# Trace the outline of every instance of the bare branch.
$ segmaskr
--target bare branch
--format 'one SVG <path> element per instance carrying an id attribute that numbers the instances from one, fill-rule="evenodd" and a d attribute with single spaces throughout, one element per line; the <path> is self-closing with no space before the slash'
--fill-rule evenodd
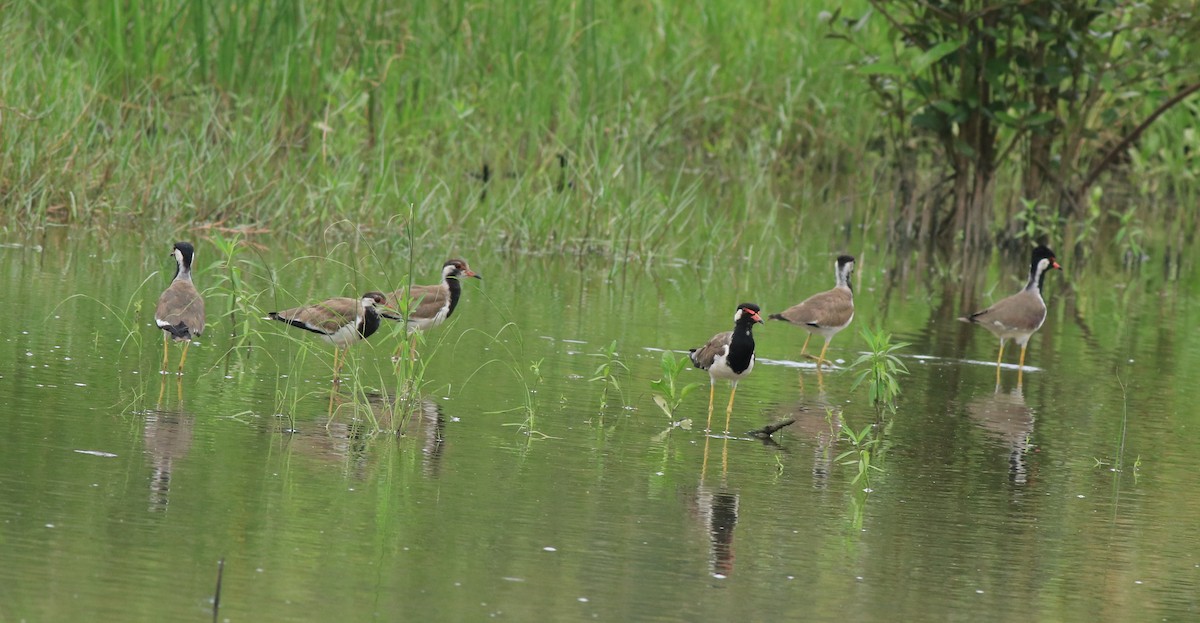
<path id="1" fill-rule="evenodd" d="M 1175 95 L 1164 102 L 1157 108 L 1140 124 L 1129 133 L 1119 142 L 1098 162 L 1092 168 L 1078 189 L 1076 196 L 1082 196 L 1094 184 L 1097 179 L 1115 160 L 1116 156 L 1125 150 L 1140 137 L 1143 132 L 1166 111 L 1183 101 L 1195 92 L 1200 91 L 1200 83 L 1194 83 L 1178 91 Z"/>

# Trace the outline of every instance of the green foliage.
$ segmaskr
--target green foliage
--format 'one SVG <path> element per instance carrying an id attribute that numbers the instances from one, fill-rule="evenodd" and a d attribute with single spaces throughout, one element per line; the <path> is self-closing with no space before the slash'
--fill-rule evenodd
<path id="1" fill-rule="evenodd" d="M 857 432 L 843 420 L 840 427 L 839 436 L 841 440 L 850 444 L 853 448 L 838 455 L 834 460 L 842 465 L 855 466 L 857 470 L 855 477 L 851 482 L 855 484 L 862 480 L 867 491 L 871 490 L 870 475 L 871 470 L 882 472 L 881 468 L 876 465 L 872 464 L 872 451 L 880 444 L 880 439 L 874 433 L 877 427 L 870 423 Z"/>
<path id="2" fill-rule="evenodd" d="M 1030 245 L 1036 245 L 1041 241 L 1059 239 L 1057 213 L 1035 199 L 1020 198 L 1021 208 L 1014 217 L 1014 224 L 1018 227 L 1014 239 L 1025 242 Z"/>
<path id="3" fill-rule="evenodd" d="M 1085 193 L 1100 173 L 1113 167 L 1122 146 L 1131 144 L 1161 112 L 1182 102 L 1200 77 L 1193 60 L 1200 17 L 1188 3 L 1101 0 L 1097 2 L 975 0 L 959 3 L 930 3 L 923 0 L 869 0 L 873 11 L 856 20 L 830 19 L 832 35 L 858 45 L 863 56 L 858 68 L 871 87 L 876 105 L 888 120 L 897 167 L 912 169 L 917 153 L 925 152 L 927 165 L 943 168 L 950 183 L 925 210 L 950 209 L 927 222 L 952 222 L 939 235 L 963 235 L 970 246 L 985 242 L 996 219 L 992 206 L 996 175 L 1002 167 L 1012 165 L 1019 184 L 1015 197 L 1056 206 L 1062 215 L 1075 218 L 1083 212 Z M 883 46 L 862 26 L 874 12 L 885 22 L 892 41 Z M 1030 234 L 1032 220 L 1024 218 L 1025 228 L 1014 233 Z M 916 192 L 904 198 L 915 202 Z"/>
<path id="4" fill-rule="evenodd" d="M 1086 254 L 1091 245 L 1095 242 L 1099 232 L 1099 226 L 1104 213 L 1101 203 L 1104 189 L 1100 186 L 1093 186 L 1088 193 L 1086 208 L 1083 218 L 1073 223 L 1067 222 L 1063 239 L 1066 243 L 1062 248 L 1073 249 L 1075 253 Z"/>
<path id="5" fill-rule="evenodd" d="M 206 274 L 211 284 L 205 288 L 206 299 L 212 294 L 227 301 L 225 315 L 229 322 L 235 348 L 248 346 L 251 335 L 256 335 L 262 313 L 255 305 L 260 292 L 253 292 L 245 285 L 245 275 L 247 271 L 260 274 L 265 273 L 261 263 L 242 257 L 250 248 L 240 233 L 227 238 L 219 232 L 215 232 L 208 238 L 220 255 Z"/>
<path id="6" fill-rule="evenodd" d="M 1114 238 L 1114 242 L 1128 258 L 1133 258 L 1133 261 L 1140 263 L 1140 259 L 1145 253 L 1145 249 L 1142 243 L 1144 232 L 1138 219 L 1136 206 L 1128 206 L 1124 211 L 1114 210 L 1110 213 L 1115 217 L 1118 228 Z"/>
<path id="7" fill-rule="evenodd" d="M 605 409 L 608 405 L 609 390 L 620 393 L 621 389 L 617 374 L 620 369 L 628 374 L 628 367 L 618 359 L 617 351 L 617 343 L 615 339 L 600 355 L 605 359 L 595 370 L 588 382 L 601 382 L 605 384 L 602 392 L 600 408 Z"/>
<path id="8" fill-rule="evenodd" d="M 890 334 L 882 330 L 873 331 L 864 325 L 861 334 L 870 352 L 862 354 L 851 364 L 851 368 L 865 366 L 858 374 L 852 386 L 852 391 L 866 380 L 869 400 L 878 408 L 886 408 L 892 412 L 896 411 L 896 400 L 901 391 L 898 376 L 908 374 L 907 367 L 894 353 L 910 345 L 904 342 L 892 343 Z"/>
<path id="9" fill-rule="evenodd" d="M 381 330 L 386 330 L 395 337 L 398 346 L 392 358 L 395 377 L 398 389 L 397 399 L 409 399 L 417 396 L 424 381 L 428 360 L 436 350 L 436 345 L 431 345 L 424 331 L 409 330 L 406 321 L 395 321 L 383 320 L 384 325 Z M 410 296 L 405 296 L 395 300 L 389 300 L 387 304 L 398 312 L 401 318 L 407 319 L 409 313 L 418 302 Z"/>
<path id="10" fill-rule="evenodd" d="M 1022 186 L 998 211 L 1025 197 L 1069 217 L 1078 208 L 1050 192 L 1060 184 L 1079 186 L 1082 172 L 1187 78 L 1196 38 L 1178 35 L 1196 22 L 1166 3 L 1099 2 L 1100 16 L 1086 15 L 1089 34 L 1070 41 L 1068 21 L 1039 2 L 970 1 L 947 17 L 925 2 L 842 3 L 855 19 L 822 18 L 821 3 L 633 2 L 404 3 L 399 7 L 374 0 L 307 2 L 212 0 L 87 2 L 48 0 L 6 5 L 0 25 L 0 113 L 0 220 L 18 224 L 81 223 L 103 228 L 149 223 L 285 230 L 295 236 L 347 238 L 394 228 L 398 205 L 419 211 L 418 244 L 489 243 L 506 250 L 591 254 L 648 261 L 666 254 L 722 257 L 737 248 L 778 249 L 802 226 L 795 205 L 872 210 L 879 204 L 906 206 L 905 222 L 919 234 L 974 232 L 1012 219 L 991 213 L 961 224 L 942 212 L 920 219 L 915 210 L 990 197 L 992 177 L 961 174 L 973 155 L 990 152 Z M 1195 198 L 1195 104 L 1187 99 L 1144 134 L 1129 157 L 1144 196 Z M 1140 219 L 1172 223 L 1174 233 L 1194 231 L 1197 212 L 1165 203 Z M 973 67 L 989 41 L 1004 38 L 1003 56 Z M 878 18 L 885 9 L 915 35 L 905 38 Z M 828 24 L 860 49 L 828 44 Z M 979 26 L 995 15 L 1016 16 L 991 30 Z M 846 67 L 857 62 L 864 80 L 846 80 Z M 1031 106 L 1017 98 L 1031 93 L 1046 96 Z M 984 102 L 969 87 L 987 86 Z M 879 197 L 897 187 L 903 198 Z M 1110 47 L 1111 67 L 1099 63 Z"/>
<path id="11" fill-rule="evenodd" d="M 680 386 L 678 382 L 678 376 L 691 363 L 687 357 L 678 357 L 670 351 L 664 351 L 661 360 L 662 378 L 651 382 L 651 386 L 658 393 L 654 393 L 654 401 L 668 418 L 673 420 L 677 409 L 687 395 L 702 384 L 692 383 Z"/>

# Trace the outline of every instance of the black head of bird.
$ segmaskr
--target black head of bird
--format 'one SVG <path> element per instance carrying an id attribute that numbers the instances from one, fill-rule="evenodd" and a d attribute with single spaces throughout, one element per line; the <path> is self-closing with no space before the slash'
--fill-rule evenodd
<path id="1" fill-rule="evenodd" d="M 1038 288 L 1040 289 L 1046 272 L 1051 269 L 1057 269 L 1061 271 L 1062 267 L 1056 260 L 1055 254 L 1051 249 L 1044 245 L 1040 245 L 1033 250 L 1030 271 L 1031 276 L 1036 278 Z"/>
<path id="2" fill-rule="evenodd" d="M 738 306 L 734 316 L 735 325 L 752 325 L 756 323 L 764 323 L 760 315 L 761 310 L 758 305 L 751 303 L 743 303 Z"/>
<path id="3" fill-rule="evenodd" d="M 854 270 L 855 266 L 855 257 L 848 255 L 840 255 L 836 261 L 836 276 L 838 285 L 845 285 L 850 288 L 850 277 Z"/>
<path id="4" fill-rule="evenodd" d="M 194 248 L 191 243 L 181 241 L 174 244 L 172 251 L 172 255 L 176 258 L 177 264 L 177 276 L 180 271 L 186 272 L 191 270 L 194 253 Z"/>

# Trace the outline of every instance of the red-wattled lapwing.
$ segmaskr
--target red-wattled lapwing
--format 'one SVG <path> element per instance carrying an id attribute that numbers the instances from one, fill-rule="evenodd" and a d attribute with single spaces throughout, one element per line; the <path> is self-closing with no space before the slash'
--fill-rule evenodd
<path id="1" fill-rule="evenodd" d="M 738 381 L 752 371 L 755 357 L 754 353 L 755 345 L 751 329 L 754 324 L 763 322 L 759 314 L 761 308 L 751 303 L 743 303 L 737 307 L 734 316 L 735 328 L 731 331 L 718 334 L 702 347 L 689 350 L 689 356 L 695 367 L 708 371 L 710 378 L 710 395 L 706 432 L 710 430 L 716 379 L 720 378 L 731 381 L 732 388 L 727 410 L 725 433 L 728 433 L 729 425 Z"/>
<path id="2" fill-rule="evenodd" d="M 194 247 L 189 242 L 176 242 L 172 252 L 178 266 L 173 282 L 164 290 L 158 301 L 155 313 L 155 321 L 158 327 L 164 331 L 164 356 L 162 366 L 163 373 L 167 370 L 169 357 L 168 345 L 171 340 L 185 342 L 178 370 L 182 375 L 187 353 L 192 339 L 202 333 L 205 325 L 205 307 L 203 299 L 193 283 L 191 272 L 194 254 Z"/>
<path id="3" fill-rule="evenodd" d="M 1000 347 L 997 359 L 996 380 L 999 385 L 1002 356 L 1006 339 L 1013 339 L 1022 347 L 1018 372 L 1018 384 L 1021 383 L 1028 340 L 1042 326 L 1048 310 L 1041 295 L 1041 288 L 1047 271 L 1051 269 L 1061 269 L 1055 258 L 1054 252 L 1045 246 L 1038 246 L 1033 251 L 1028 280 L 1024 288 L 1019 292 L 1003 299 L 986 309 L 958 319 L 964 322 L 978 324 L 991 332 L 1000 339 Z"/>
<path id="4" fill-rule="evenodd" d="M 821 363 L 828 363 L 825 357 L 830 342 L 834 336 L 850 324 L 854 315 L 853 294 L 850 283 L 850 276 L 854 269 L 855 261 L 852 256 L 842 255 L 837 258 L 835 265 L 836 284 L 833 289 L 816 294 L 778 314 L 770 314 L 769 319 L 782 320 L 800 326 L 809 332 L 801 351 L 801 357 L 805 356 L 806 349 L 813 334 L 822 335 L 825 340 L 821 353 L 817 358 L 817 369 L 820 373 Z"/>
<path id="5" fill-rule="evenodd" d="M 334 379 L 336 383 L 340 369 L 339 353 L 351 345 L 372 335 L 379 328 L 380 318 L 375 305 L 384 305 L 386 300 L 383 294 L 378 292 L 367 292 L 359 299 L 344 297 L 331 298 L 316 304 L 269 313 L 267 318 L 280 321 L 316 334 L 322 339 L 335 346 Z"/>
<path id="6" fill-rule="evenodd" d="M 471 270 L 465 261 L 458 259 L 449 259 L 443 266 L 441 283 L 434 285 L 416 285 L 397 290 L 386 296 L 391 306 L 381 310 L 381 315 L 391 320 L 406 322 L 407 332 L 422 331 L 440 325 L 453 313 L 461 297 L 462 287 L 460 281 L 460 277 L 472 277 L 482 279 L 480 275 Z M 406 315 L 398 310 L 404 301 L 408 301 L 409 308 Z"/>

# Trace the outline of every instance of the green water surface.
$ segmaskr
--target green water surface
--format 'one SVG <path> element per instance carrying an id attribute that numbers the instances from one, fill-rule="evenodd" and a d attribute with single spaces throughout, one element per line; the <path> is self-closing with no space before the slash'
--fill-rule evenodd
<path id="1" fill-rule="evenodd" d="M 433 283 L 446 256 L 464 256 L 486 279 L 468 281 L 459 311 L 422 344 L 423 384 L 394 411 L 387 404 L 403 387 L 389 360 L 401 340 L 392 326 L 353 350 L 348 375 L 330 409 L 330 349 L 280 324 L 227 316 L 232 302 L 217 248 L 198 233 L 196 283 L 207 296 L 209 329 L 191 349 L 183 379 L 158 374 L 162 333 L 152 323 L 153 303 L 172 275 L 171 239 L 99 238 L 72 229 L 4 239 L 0 259 L 0 621 L 210 621 L 219 559 L 224 561 L 219 618 L 230 621 L 499 620 L 703 621 L 1185 621 L 1200 618 L 1200 408 L 1197 285 L 1151 261 L 1131 270 L 1059 254 L 1066 271 L 1047 278 L 1048 319 L 1031 342 L 1022 388 L 1008 367 L 995 387 L 995 337 L 953 319 L 1020 288 L 1028 260 L 998 255 L 967 276 L 961 264 L 887 256 L 863 245 L 832 249 L 822 237 L 786 262 L 653 260 L 624 263 L 457 248 L 421 251 L 411 274 L 417 283 Z M 830 355 L 843 366 L 865 348 L 857 329 L 879 325 L 913 345 L 901 351 L 909 368 L 898 411 L 880 419 L 869 488 L 834 457 L 850 448 L 830 424 L 866 427 L 877 415 L 851 371 L 816 372 L 799 354 L 804 332 L 780 322 L 757 327 L 759 364 L 738 389 L 732 438 L 704 436 L 708 376 L 689 367 L 680 380 L 701 383 L 672 421 L 654 403 L 651 388 L 664 349 L 682 352 L 731 327 L 735 304 L 750 300 L 772 313 L 833 285 L 833 259 L 840 251 L 859 255 L 854 326 L 834 339 Z M 408 278 L 408 251 L 383 241 L 331 246 L 265 238 L 244 254 L 243 304 L 264 311 L 372 289 L 390 289 Z M 787 417 L 797 420 L 766 444 L 742 433 Z M 593 379 L 615 340 L 617 386 Z"/>

